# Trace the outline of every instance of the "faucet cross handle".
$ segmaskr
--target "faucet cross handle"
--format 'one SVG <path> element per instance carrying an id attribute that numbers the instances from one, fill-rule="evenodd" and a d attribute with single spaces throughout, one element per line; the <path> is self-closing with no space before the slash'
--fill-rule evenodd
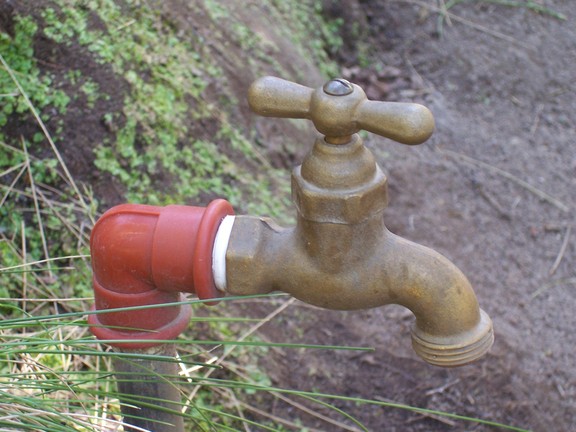
<path id="1" fill-rule="evenodd" d="M 268 117 L 293 118 L 303 118 L 311 120 L 318 131 L 326 136 L 326 141 L 332 144 L 343 144 L 348 142 L 353 134 L 361 130 L 366 130 L 404 144 L 412 145 L 422 143 L 430 137 L 434 129 L 434 118 L 429 109 L 421 105 L 413 103 L 385 102 L 368 100 L 362 88 L 343 79 L 333 79 L 318 89 L 314 89 L 275 77 L 267 76 L 256 80 L 249 89 L 248 100 L 251 109 L 257 114 Z"/>

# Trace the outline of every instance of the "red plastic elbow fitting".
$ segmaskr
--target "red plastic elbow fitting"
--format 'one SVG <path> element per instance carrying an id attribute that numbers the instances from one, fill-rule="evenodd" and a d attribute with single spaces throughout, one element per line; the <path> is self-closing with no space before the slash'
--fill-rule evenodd
<path id="1" fill-rule="evenodd" d="M 206 208 L 174 205 L 164 207 L 124 204 L 110 209 L 98 220 L 92 232 L 90 243 L 93 272 L 93 284 L 96 311 L 112 311 L 89 315 L 88 321 L 92 333 L 100 340 L 109 341 L 109 345 L 125 349 L 144 349 L 175 338 L 187 327 L 191 314 L 191 307 L 187 305 L 169 305 L 157 308 L 117 311 L 112 309 L 173 303 L 179 302 L 183 293 L 196 293 L 200 299 L 208 300 L 219 296 L 212 274 L 212 251 L 217 230 L 225 216 L 235 214 L 231 206 L 226 200 L 214 200 Z"/>

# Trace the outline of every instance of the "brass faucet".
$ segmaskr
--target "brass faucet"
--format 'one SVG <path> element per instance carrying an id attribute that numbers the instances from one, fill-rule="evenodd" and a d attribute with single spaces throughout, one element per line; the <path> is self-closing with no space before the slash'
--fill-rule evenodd
<path id="1" fill-rule="evenodd" d="M 315 90 L 277 78 L 266 77 L 256 81 L 249 90 L 249 104 L 260 115 L 310 119 L 323 137 L 317 138 L 311 151 L 292 173 L 292 191 L 297 210 L 297 221 L 295 227 L 283 228 L 270 219 L 235 215 L 231 205 L 224 200 L 215 200 L 205 208 L 172 205 L 164 207 L 124 204 L 108 210 L 95 225 L 91 235 L 91 247 L 95 309 L 105 313 L 91 314 L 88 319 L 92 332 L 101 340 L 120 349 L 131 350 L 151 348 L 176 337 L 187 327 L 191 312 L 190 306 L 178 304 L 182 292 L 190 292 L 209 302 L 225 292 L 235 295 L 245 295 L 284 291 L 305 302 L 324 308 L 344 310 L 365 309 L 393 303 L 408 307 L 417 318 L 411 335 L 414 350 L 426 361 L 439 366 L 460 366 L 476 360 L 488 351 L 493 342 L 492 322 L 480 308 L 470 283 L 457 267 L 437 252 L 394 235 L 385 227 L 383 215 L 387 202 L 387 179 L 356 132 L 364 129 L 406 144 L 418 144 L 429 138 L 434 128 L 434 120 L 429 110 L 421 105 L 370 101 L 361 88 L 342 79 L 336 79 Z M 133 306 L 161 305 L 154 315 Z"/>
<path id="2" fill-rule="evenodd" d="M 336 79 L 315 90 L 273 77 L 256 80 L 249 90 L 249 104 L 260 115 L 310 119 L 321 134 L 305 159 L 292 173 L 292 195 L 297 208 L 297 221 L 295 227 L 283 228 L 270 219 L 235 215 L 231 205 L 223 199 L 212 201 L 206 208 L 172 205 L 164 207 L 124 204 L 108 210 L 94 226 L 90 240 L 96 313 L 90 314 L 88 320 L 92 333 L 102 342 L 133 354 L 174 355 L 174 346 L 164 345 L 167 340 L 174 339 L 187 327 L 192 312 L 190 305 L 180 302 L 183 291 L 193 293 L 209 303 L 223 292 L 235 295 L 245 295 L 284 291 L 307 303 L 330 309 L 349 310 L 370 308 L 393 303 L 408 307 L 417 318 L 411 335 L 415 352 L 430 364 L 447 367 L 464 365 L 477 359 L 489 350 L 494 338 L 491 320 L 480 308 L 469 282 L 456 266 L 437 252 L 392 234 L 384 224 L 383 213 L 387 203 L 387 179 L 356 132 L 364 129 L 406 144 L 418 144 L 428 139 L 435 126 L 430 110 L 420 105 L 369 101 L 361 88 L 342 79 Z M 119 382 L 119 388 L 130 396 L 121 407 L 128 424 L 160 431 L 183 430 L 183 424 L 173 407 L 179 405 L 179 395 L 170 383 L 156 380 L 160 373 L 177 374 L 176 363 L 144 359 L 124 361 L 120 357 L 115 365 L 120 377 L 126 374 L 139 378 Z M 138 404 L 134 395 L 152 389 L 167 399 L 158 407 Z M 139 306 L 158 306 L 153 313 Z"/>
<path id="3" fill-rule="evenodd" d="M 214 267 L 216 287 L 232 295 L 246 295 L 283 291 L 307 303 L 328 309 L 349 310 L 372 308 L 388 304 L 399 304 L 411 310 L 416 318 L 412 333 L 412 347 L 427 363 L 447 367 L 464 365 L 481 357 L 490 349 L 494 339 L 491 319 L 479 306 L 469 281 L 457 267 L 440 253 L 392 234 L 384 224 L 383 213 L 387 203 L 387 179 L 356 132 L 366 130 L 405 144 L 418 144 L 428 139 L 434 130 L 434 118 L 427 108 L 418 104 L 369 101 L 361 87 L 342 79 L 332 80 L 316 90 L 274 77 L 263 77 L 252 84 L 248 98 L 251 109 L 262 116 L 309 119 L 323 136 L 317 138 L 311 151 L 292 173 L 292 196 L 297 209 L 297 221 L 295 227 L 283 228 L 270 219 L 250 216 L 226 216 L 224 247 L 221 252 L 214 252 L 214 259 L 223 265 Z"/>

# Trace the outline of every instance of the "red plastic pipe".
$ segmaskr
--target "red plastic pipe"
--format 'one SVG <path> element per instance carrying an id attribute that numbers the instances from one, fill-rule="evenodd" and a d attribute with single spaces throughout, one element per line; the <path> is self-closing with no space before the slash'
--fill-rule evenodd
<path id="1" fill-rule="evenodd" d="M 231 206 L 226 200 L 214 200 L 206 208 L 174 205 L 163 207 L 125 204 L 117 206 L 107 211 L 98 221 L 93 229 L 90 242 L 93 272 L 93 284 L 96 310 L 111 312 L 92 314 L 87 318 L 92 332 L 99 340 L 107 340 L 110 345 L 125 349 L 143 349 L 160 344 L 167 340 L 176 338 L 187 326 L 191 315 L 190 305 L 169 305 L 157 308 L 122 311 L 112 309 L 138 306 L 159 305 L 179 302 L 183 292 L 197 294 L 200 299 L 206 300 L 219 297 L 212 275 L 212 250 L 218 227 L 225 216 L 235 214 Z"/>

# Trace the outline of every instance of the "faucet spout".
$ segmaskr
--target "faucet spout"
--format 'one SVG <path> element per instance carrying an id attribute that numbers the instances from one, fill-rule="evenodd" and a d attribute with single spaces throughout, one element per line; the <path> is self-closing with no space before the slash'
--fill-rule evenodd
<path id="1" fill-rule="evenodd" d="M 382 280 L 390 283 L 390 302 L 405 306 L 413 312 L 416 318 L 412 331 L 412 345 L 417 354 L 430 364 L 447 367 L 464 365 L 472 362 L 483 356 L 492 346 L 494 338 L 492 322 L 486 312 L 479 308 L 477 298 L 466 276 L 450 261 L 438 252 L 395 235 L 388 232 L 382 248 Z"/>

